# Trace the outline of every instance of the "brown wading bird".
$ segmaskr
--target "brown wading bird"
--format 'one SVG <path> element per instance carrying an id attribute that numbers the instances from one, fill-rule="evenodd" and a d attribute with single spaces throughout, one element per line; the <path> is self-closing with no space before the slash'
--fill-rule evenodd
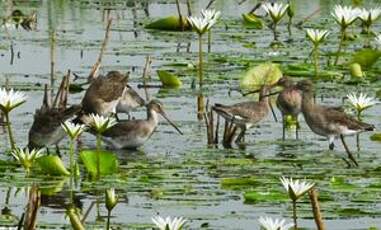
<path id="1" fill-rule="evenodd" d="M 181 131 L 168 117 L 164 110 L 161 102 L 157 100 L 152 100 L 146 105 L 147 109 L 147 119 L 142 119 L 123 121 L 118 122 L 118 123 L 110 128 L 102 134 L 102 138 L 106 143 L 110 144 L 113 148 L 122 149 L 122 148 L 135 149 L 143 145 L 151 136 L 159 123 L 159 119 L 158 114 L 162 115 L 182 136 L 183 134 Z"/>
<path id="2" fill-rule="evenodd" d="M 57 94 L 53 103 L 51 101 L 51 97 L 47 88 L 47 85 L 45 85 L 45 92 L 41 108 L 36 110 L 34 117 L 34 121 L 31 128 L 29 132 L 29 139 L 28 148 L 37 148 L 48 147 L 56 144 L 57 153 L 59 153 L 58 145 L 61 140 L 67 135 L 62 128 L 61 124 L 72 117 L 81 110 L 81 105 L 74 105 L 66 109 L 67 99 L 67 95 L 69 83 L 69 74 L 62 80 L 60 88 Z"/>
<path id="3" fill-rule="evenodd" d="M 226 121 L 230 122 L 242 130 L 236 140 L 236 143 L 241 143 L 243 140 L 247 129 L 251 128 L 253 126 L 267 116 L 269 112 L 269 97 L 267 96 L 271 87 L 263 84 L 259 91 L 259 101 L 253 101 L 243 102 L 231 105 L 216 104 L 211 108 L 219 115 L 225 118 Z"/>
<path id="4" fill-rule="evenodd" d="M 82 101 L 82 110 L 75 122 L 81 122 L 87 124 L 90 122 L 89 118 L 89 114 L 96 114 L 104 116 L 116 115 L 117 112 L 129 113 L 131 109 L 142 106 L 146 103 L 131 87 L 127 85 L 128 76 L 124 75 L 117 71 L 109 71 L 106 76 L 101 76 L 91 79 L 91 83 L 85 94 L 85 95 Z"/>
<path id="5" fill-rule="evenodd" d="M 359 166 L 349 149 L 344 139 L 344 136 L 352 135 L 360 133 L 366 131 L 372 131 L 375 129 L 374 125 L 365 123 L 357 120 L 340 111 L 336 108 L 331 108 L 315 104 L 313 98 L 314 92 L 312 81 L 304 80 L 297 83 L 297 88 L 302 91 L 302 112 L 306 121 L 306 122 L 313 132 L 319 135 L 327 137 L 329 141 L 329 147 L 332 151 L 334 148 L 334 140 L 339 136 L 350 160 L 357 166 Z M 349 165 L 351 164 L 344 159 Z"/>
<path id="6" fill-rule="evenodd" d="M 302 99 L 301 90 L 297 89 L 296 85 L 293 80 L 288 77 L 284 76 L 278 81 L 276 85 L 282 86 L 284 88 L 279 94 L 276 101 L 276 104 L 279 110 L 281 111 L 282 115 L 283 126 L 282 131 L 282 139 L 285 140 L 286 122 L 287 116 L 291 116 L 294 121 L 296 121 L 296 128 L 295 132 L 297 140 L 299 136 L 298 133 L 300 127 L 298 120 L 298 116 L 301 112 Z"/>

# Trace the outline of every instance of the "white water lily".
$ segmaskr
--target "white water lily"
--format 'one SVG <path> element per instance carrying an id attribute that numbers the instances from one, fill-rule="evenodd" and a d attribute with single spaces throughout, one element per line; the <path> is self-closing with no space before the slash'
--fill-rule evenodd
<path id="1" fill-rule="evenodd" d="M 287 11 L 289 4 L 277 3 L 273 3 L 267 2 L 261 5 L 265 12 L 270 15 L 275 24 L 276 24 L 280 21 Z"/>
<path id="2" fill-rule="evenodd" d="M 97 114 L 90 114 L 91 121 L 90 123 L 91 127 L 92 127 L 100 134 L 104 132 L 108 129 L 115 125 L 117 123 L 115 118 L 101 116 Z"/>
<path id="3" fill-rule="evenodd" d="M 363 9 L 362 8 L 359 12 L 359 16 L 360 20 L 369 25 L 371 24 L 379 18 L 381 14 L 381 8 L 377 7 L 378 8 L 373 8 L 369 10 Z"/>
<path id="4" fill-rule="evenodd" d="M 329 34 L 330 33 L 326 30 L 311 29 L 307 29 L 306 31 L 307 35 L 308 38 L 312 41 L 315 46 L 317 46 L 326 39 Z"/>
<path id="5" fill-rule="evenodd" d="M 310 183 L 306 181 L 296 180 L 291 179 L 293 178 L 289 178 L 281 177 L 280 179 L 284 187 L 289 194 L 291 199 L 294 201 L 295 201 L 298 199 L 315 186 L 315 183 Z"/>
<path id="6" fill-rule="evenodd" d="M 273 219 L 269 217 L 260 217 L 258 220 L 262 228 L 263 228 L 266 230 L 287 230 L 294 226 L 293 225 L 292 223 L 286 223 L 286 220 L 284 219 Z"/>
<path id="7" fill-rule="evenodd" d="M 69 137 L 73 140 L 79 137 L 84 131 L 86 127 L 85 125 L 79 124 L 74 124 L 73 122 L 69 121 L 65 121 L 65 122 L 61 124 L 62 127 Z"/>
<path id="8" fill-rule="evenodd" d="M 4 113 L 8 113 L 15 108 L 22 104 L 26 101 L 26 97 L 24 93 L 17 91 L 12 90 L 14 89 L 8 90 L 4 88 L 0 88 L 0 108 Z"/>
<path id="9" fill-rule="evenodd" d="M 27 172 L 29 172 L 29 169 L 32 167 L 34 160 L 42 156 L 42 152 L 41 148 L 40 150 L 33 149 L 31 152 L 27 147 L 25 150 L 20 148 L 15 148 L 11 153 L 16 160 L 20 163 Z"/>
<path id="10" fill-rule="evenodd" d="M 357 93 L 351 93 L 347 95 L 347 97 L 351 105 L 356 109 L 358 113 L 360 113 L 364 110 L 371 107 L 376 104 L 376 102 L 375 98 L 371 97 L 368 97 L 368 95 L 363 93 L 355 94 Z"/>
<path id="11" fill-rule="evenodd" d="M 353 23 L 360 15 L 360 11 L 358 8 L 354 8 L 350 6 L 346 6 L 336 5 L 334 8 L 333 12 L 331 14 L 339 25 L 344 28 L 347 27 Z"/>
<path id="12" fill-rule="evenodd" d="M 220 15 L 220 12 L 218 11 L 203 11 L 202 9 L 202 17 L 197 17 L 191 16 L 187 18 L 188 21 L 193 29 L 200 35 L 201 35 L 210 30 L 212 26 L 216 23 Z"/>
<path id="13" fill-rule="evenodd" d="M 153 223 L 161 230 L 181 230 L 185 223 L 188 220 L 182 217 L 176 217 L 172 219 L 170 216 L 163 218 L 159 216 L 156 216 L 152 218 Z"/>
<path id="14" fill-rule="evenodd" d="M 213 21 L 211 20 L 217 21 L 221 15 L 221 12 L 219 11 L 213 10 L 215 9 L 210 10 L 208 9 L 206 10 L 202 9 L 201 12 L 202 17 L 210 21 Z"/>

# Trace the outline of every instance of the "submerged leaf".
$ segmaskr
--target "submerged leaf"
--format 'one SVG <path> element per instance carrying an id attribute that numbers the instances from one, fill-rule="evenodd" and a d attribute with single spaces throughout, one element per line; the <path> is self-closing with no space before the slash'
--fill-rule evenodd
<path id="1" fill-rule="evenodd" d="M 57 156 L 53 156 L 49 155 L 50 156 L 43 156 L 36 159 L 37 162 L 42 171 L 50 175 L 65 176 L 71 175 L 70 174 L 70 172 L 65 168 L 64 164 L 61 159 Z"/>
<path id="2" fill-rule="evenodd" d="M 159 78 L 162 83 L 164 87 L 173 88 L 177 88 L 182 86 L 182 83 L 180 79 L 175 75 L 167 71 L 163 70 L 158 70 L 157 73 L 159 77 Z"/>
<path id="3" fill-rule="evenodd" d="M 244 195 L 245 203 L 259 203 L 263 202 L 268 203 L 276 203 L 281 202 L 288 201 L 289 198 L 288 197 L 285 193 L 275 191 L 273 192 L 266 192 L 248 191 L 250 192 L 245 192 Z"/>
<path id="4" fill-rule="evenodd" d="M 101 175 L 107 175 L 112 174 L 117 172 L 118 168 L 118 160 L 114 153 L 105 151 L 89 150 L 84 150 L 80 152 L 80 157 L 85 167 L 89 173 L 93 176 L 97 175 L 98 154 L 99 154 L 100 172 Z"/>
<path id="5" fill-rule="evenodd" d="M 179 18 L 178 16 L 167 16 L 169 17 L 162 18 L 155 21 L 145 26 L 145 28 L 150 29 L 166 30 L 173 31 L 180 31 L 182 30 Z M 191 27 L 185 17 L 183 17 L 182 20 L 183 20 L 184 30 L 191 30 Z"/>

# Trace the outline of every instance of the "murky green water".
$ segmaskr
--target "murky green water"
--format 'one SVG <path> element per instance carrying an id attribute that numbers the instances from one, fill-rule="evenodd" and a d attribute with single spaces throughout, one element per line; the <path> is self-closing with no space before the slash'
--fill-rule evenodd
<path id="1" fill-rule="evenodd" d="M 111 224 L 116 229 L 152 229 L 151 218 L 155 214 L 187 217 L 191 229 L 259 229 L 257 217 L 266 215 L 291 219 L 292 211 L 290 202 L 281 196 L 276 199 L 267 199 L 266 194 L 281 193 L 283 189 L 278 179 L 282 175 L 309 179 L 316 182 L 320 192 L 323 215 L 328 229 L 364 229 L 381 226 L 381 191 L 380 144 L 369 140 L 369 133 L 361 134 L 360 168 L 348 169 L 340 157 L 346 153 L 339 143 L 335 152 L 327 151 L 328 145 L 326 141 L 313 134 L 302 121 L 302 141 L 293 141 L 292 131 L 288 133 L 290 141 L 281 142 L 281 123 L 275 123 L 270 116 L 248 133 L 246 150 L 209 149 L 206 145 L 206 134 L 204 123 L 196 120 L 196 91 L 190 90 L 190 83 L 197 73 L 181 64 L 197 63 L 197 42 L 195 34 L 144 30 L 144 25 L 153 19 L 176 13 L 175 1 L 132 1 L 62 1 L 0 1 L 1 16 L 7 15 L 16 8 L 28 13 L 36 10 L 38 17 L 37 31 L 27 32 L 23 30 L 11 31 L 16 54 L 14 62 L 10 65 L 9 43 L 4 34 L 0 34 L 0 81 L 3 85 L 8 77 L 11 87 L 27 90 L 28 102 L 15 111 L 12 118 L 18 144 L 23 147 L 27 142 L 27 134 L 33 120 L 33 113 L 41 104 L 43 84 L 50 82 L 50 31 L 57 31 L 56 58 L 56 75 L 59 79 L 69 69 L 83 77 L 77 82 L 83 82 L 97 57 L 104 34 L 106 9 L 111 9 L 110 13 L 114 20 L 109 44 L 102 63 L 101 73 L 106 73 L 110 70 L 131 71 L 131 80 L 133 87 L 140 83 L 146 55 L 153 56 L 152 84 L 159 84 L 155 70 L 162 69 L 175 70 L 185 84 L 180 90 L 149 89 L 149 93 L 163 102 L 172 119 L 179 123 L 185 135 L 180 137 L 167 123 L 162 124 L 148 142 L 138 151 L 119 151 L 120 172 L 116 175 L 106 177 L 97 182 L 91 181 L 84 172 L 76 187 L 75 202 L 84 214 L 92 202 L 99 203 L 91 211 L 86 221 L 87 229 L 104 228 L 107 212 L 104 206 L 104 188 L 115 187 L 121 200 L 112 213 Z M 212 51 L 206 58 L 206 86 L 204 93 L 212 103 L 221 102 L 228 104 L 244 100 L 240 94 L 232 89 L 238 88 L 239 78 L 247 67 L 263 61 L 272 61 L 287 64 L 303 63 L 311 50 L 303 30 L 293 28 L 293 42 L 277 50 L 268 48 L 273 36 L 269 29 L 255 30 L 246 28 L 242 25 L 241 14 L 252 8 L 256 1 L 248 1 L 241 5 L 232 0 L 215 2 L 214 8 L 222 11 L 222 20 L 213 30 L 213 42 Z M 25 179 L 23 169 L 5 164 L 0 167 L 0 188 L 1 226 L 16 226 L 27 202 L 27 188 L 35 183 L 45 190 L 42 196 L 42 206 L 38 215 L 38 226 L 47 230 L 70 226 L 64 209 L 69 202 L 68 179 L 41 176 L 37 174 Z M 296 22 L 310 14 L 320 6 L 322 11 L 304 26 L 314 26 L 320 23 L 323 27 L 332 31 L 328 43 L 323 46 L 324 52 L 337 50 L 338 29 L 329 14 L 336 1 L 319 1 L 297 0 L 297 11 Z M 353 86 L 335 82 L 319 83 L 319 94 L 324 96 L 322 104 L 340 105 L 342 96 L 354 89 L 362 89 L 371 94 L 380 88 L 380 83 L 364 84 Z M 307 229 L 315 229 L 309 202 L 303 200 L 299 205 L 300 226 Z M 366 111 L 365 120 L 380 128 L 380 104 Z M 240 178 L 251 177 L 250 183 L 237 185 L 227 183 L 227 178 Z M 95 147 L 95 139 L 86 133 L 82 138 L 84 147 Z M 3 152 L 8 148 L 7 133 L 1 131 L 0 147 Z M 192 12 L 197 12 L 206 5 L 206 1 L 193 1 Z M 70 95 L 69 103 L 79 103 L 83 93 Z M 348 51 L 362 47 L 362 39 L 350 43 Z M 282 41 L 288 40 L 286 26 L 279 26 Z M 245 194 L 256 194 L 256 201 L 245 200 Z M 356 144 L 354 138 L 348 138 L 349 145 L 354 149 Z M 144 117 L 146 111 L 140 110 L 133 116 Z M 2 153 L 1 160 L 10 160 L 9 156 Z M 374 29 L 378 33 L 381 28 L 378 22 Z M 64 153 L 68 142 L 61 142 Z M 375 69 L 381 69 L 381 63 L 377 63 Z M 64 160 L 68 163 L 68 154 L 64 154 Z"/>

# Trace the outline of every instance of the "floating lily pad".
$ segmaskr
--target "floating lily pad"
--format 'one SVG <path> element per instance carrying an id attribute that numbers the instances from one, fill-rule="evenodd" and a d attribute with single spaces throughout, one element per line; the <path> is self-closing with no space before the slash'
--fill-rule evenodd
<path id="1" fill-rule="evenodd" d="M 362 49 L 353 54 L 353 55 L 351 63 L 357 63 L 364 69 L 368 69 L 372 67 L 377 61 L 381 56 L 381 51 L 370 49 Z"/>
<path id="2" fill-rule="evenodd" d="M 381 133 L 377 133 L 372 135 L 371 134 L 370 139 L 373 141 L 377 141 L 381 142 Z"/>
<path id="3" fill-rule="evenodd" d="M 70 172 L 67 170 L 62 161 L 58 156 L 54 156 L 48 155 L 50 156 L 45 156 L 39 157 L 36 161 L 38 162 L 37 163 L 43 172 L 50 175 L 61 176 L 66 176 L 70 175 Z"/>
<path id="4" fill-rule="evenodd" d="M 100 166 L 99 170 L 101 175 L 107 175 L 115 173 L 118 171 L 118 160 L 115 154 L 111 152 L 104 151 L 90 150 L 84 150 L 80 152 L 80 157 L 86 169 L 92 176 L 96 176 L 97 175 L 98 153 L 99 155 L 99 160 Z"/>
<path id="5" fill-rule="evenodd" d="M 248 191 L 250 192 L 245 192 L 244 195 L 245 203 L 261 203 L 263 202 L 268 203 L 272 203 L 285 202 L 289 200 L 289 199 L 286 193 L 276 192 L 278 191 L 268 192 L 264 192 L 252 191 Z"/>
<path id="6" fill-rule="evenodd" d="M 167 16 L 169 17 L 162 18 L 155 21 L 145 26 L 145 28 L 150 29 L 164 30 L 173 31 L 181 31 L 182 29 L 180 21 L 178 16 Z M 184 30 L 191 30 L 191 27 L 185 17 L 183 17 L 183 20 Z"/>
<path id="7" fill-rule="evenodd" d="M 162 83 L 164 87 L 173 88 L 178 88 L 182 86 L 182 83 L 180 79 L 175 75 L 167 71 L 163 70 L 158 70 L 157 73 L 159 77 L 159 78 Z"/>
<path id="8" fill-rule="evenodd" d="M 249 178 L 223 178 L 220 183 L 222 188 L 227 189 L 232 189 L 236 190 L 241 188 L 247 188 L 247 187 L 260 185 L 260 183 L 256 179 L 252 177 L 247 177 Z"/>
<path id="9" fill-rule="evenodd" d="M 247 71 L 240 81 L 240 86 L 242 89 L 246 89 L 255 90 L 259 88 L 264 84 L 274 84 L 282 77 L 282 73 L 278 66 L 278 65 L 271 63 L 263 63 Z"/>
<path id="10" fill-rule="evenodd" d="M 244 23 L 245 26 L 251 28 L 258 29 L 262 29 L 263 27 L 263 21 L 255 15 L 251 13 L 247 13 L 249 14 L 242 14 L 243 19 Z"/>

